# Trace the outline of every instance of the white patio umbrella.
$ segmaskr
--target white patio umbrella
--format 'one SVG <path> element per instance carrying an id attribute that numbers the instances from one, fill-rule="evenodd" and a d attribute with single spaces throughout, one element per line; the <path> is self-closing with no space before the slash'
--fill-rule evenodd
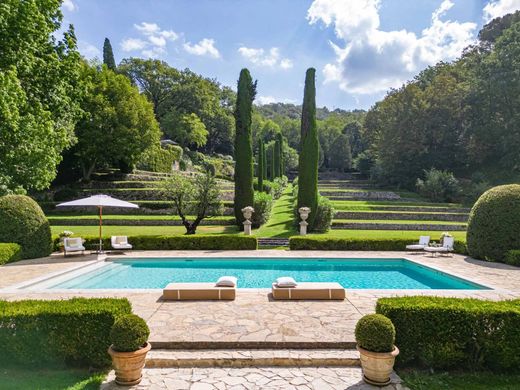
<path id="1" fill-rule="evenodd" d="M 70 207 L 79 206 L 83 207 L 87 206 L 97 207 L 99 210 L 99 252 L 102 252 L 103 248 L 102 233 L 102 224 L 103 208 L 106 207 L 136 208 L 139 208 L 139 206 L 135 204 L 110 197 L 110 196 L 101 194 L 85 198 L 58 204 L 57 207 Z"/>

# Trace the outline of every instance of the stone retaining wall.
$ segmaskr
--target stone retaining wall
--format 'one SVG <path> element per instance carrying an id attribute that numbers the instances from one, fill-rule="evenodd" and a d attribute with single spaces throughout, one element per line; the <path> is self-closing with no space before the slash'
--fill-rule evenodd
<path id="1" fill-rule="evenodd" d="M 348 219 L 371 220 L 369 219 L 378 220 L 410 220 L 433 221 L 464 222 L 467 222 L 468 218 L 468 214 L 432 213 L 405 213 L 365 212 L 350 212 L 340 211 L 335 214 L 334 218 L 339 219 Z"/>
<path id="2" fill-rule="evenodd" d="M 443 225 L 422 223 L 418 224 L 395 224 L 391 223 L 387 224 L 379 223 L 354 223 L 332 222 L 332 229 L 368 230 L 402 230 L 425 231 L 466 231 L 466 225 L 459 225 L 455 224 L 451 225 Z"/>

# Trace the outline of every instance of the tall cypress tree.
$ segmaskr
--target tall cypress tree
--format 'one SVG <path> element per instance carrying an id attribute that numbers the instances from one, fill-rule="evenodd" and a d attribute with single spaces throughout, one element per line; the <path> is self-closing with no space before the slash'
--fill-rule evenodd
<path id="1" fill-rule="evenodd" d="M 257 174 L 258 180 L 258 190 L 263 192 L 264 190 L 263 182 L 264 178 L 264 173 L 265 169 L 264 166 L 265 162 L 264 143 L 262 139 L 259 140 L 258 161 L 258 170 Z"/>
<path id="2" fill-rule="evenodd" d="M 262 140 L 263 144 L 263 179 L 266 180 L 267 180 L 268 176 L 268 169 L 267 164 L 268 166 L 267 156 L 267 152 L 265 143 Z"/>
<path id="3" fill-rule="evenodd" d="M 278 155 L 279 153 L 279 177 L 281 177 L 284 175 L 285 171 L 284 163 L 283 158 L 283 137 L 281 133 L 277 133 L 277 141 L 279 150 Z"/>
<path id="4" fill-rule="evenodd" d="M 112 47 L 109 39 L 107 38 L 106 37 L 104 42 L 103 49 L 103 62 L 108 68 L 109 69 L 115 71 L 116 69 L 116 64 L 113 53 Z"/>
<path id="5" fill-rule="evenodd" d="M 315 82 L 315 68 L 309 68 L 306 73 L 302 111 L 301 124 L 301 152 L 299 156 L 298 183 L 298 208 L 303 207 L 311 207 L 311 212 L 308 219 L 311 228 L 316 214 L 318 199 L 318 170 L 319 144 L 316 121 Z"/>
<path id="6" fill-rule="evenodd" d="M 253 82 L 250 73 L 247 69 L 241 69 L 238 85 L 236 106 L 234 115 L 235 117 L 236 131 L 234 147 L 235 153 L 235 180 L 234 211 L 237 225 L 242 228 L 244 219 L 241 209 L 247 206 L 253 206 L 254 197 L 253 178 L 253 155 L 251 126 L 252 122 L 252 106 L 256 93 L 256 82 Z"/>
<path id="7" fill-rule="evenodd" d="M 277 135 L 273 148 L 273 168 L 274 178 L 276 178 L 280 177 L 280 145 L 279 140 Z"/>

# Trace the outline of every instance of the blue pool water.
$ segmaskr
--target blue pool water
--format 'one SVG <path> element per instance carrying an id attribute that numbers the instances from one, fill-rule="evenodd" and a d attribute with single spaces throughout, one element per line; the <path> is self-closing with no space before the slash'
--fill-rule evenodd
<path id="1" fill-rule="evenodd" d="M 238 277 L 238 288 L 270 288 L 273 281 L 280 276 L 291 276 L 298 282 L 339 282 L 344 288 L 363 289 L 451 289 L 478 290 L 487 288 L 470 282 L 414 263 L 403 259 L 324 259 L 314 258 L 310 259 L 284 258 L 183 258 L 151 259 L 138 259 L 109 261 L 102 267 L 58 284 L 51 288 L 70 289 L 125 289 L 129 288 L 140 289 L 163 288 L 170 282 L 215 282 L 220 276 L 227 275 Z"/>

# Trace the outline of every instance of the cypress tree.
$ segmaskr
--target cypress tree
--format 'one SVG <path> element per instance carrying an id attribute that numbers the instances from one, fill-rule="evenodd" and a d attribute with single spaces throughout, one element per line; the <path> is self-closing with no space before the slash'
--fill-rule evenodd
<path id="1" fill-rule="evenodd" d="M 277 136 L 278 145 L 279 149 L 279 177 L 281 177 L 284 175 L 285 171 L 284 163 L 283 158 L 283 137 L 281 133 L 278 133 Z"/>
<path id="2" fill-rule="evenodd" d="M 244 219 L 241 209 L 247 206 L 253 206 L 254 197 L 253 178 L 253 155 L 251 125 L 252 121 L 252 106 L 256 93 L 256 82 L 253 82 L 250 73 L 247 69 L 242 69 L 240 75 L 238 83 L 236 107 L 234 112 L 236 127 L 236 131 L 234 147 L 235 153 L 235 178 L 234 211 L 237 225 L 242 228 Z"/>
<path id="3" fill-rule="evenodd" d="M 273 148 L 273 166 L 274 178 L 276 178 L 280 177 L 280 145 L 279 140 L 277 135 Z"/>
<path id="4" fill-rule="evenodd" d="M 266 180 L 267 180 L 268 170 L 267 164 L 268 166 L 267 156 L 267 152 L 265 143 L 263 143 L 263 179 Z"/>
<path id="5" fill-rule="evenodd" d="M 103 49 L 103 62 L 107 67 L 109 69 L 115 71 L 116 69 L 116 65 L 110 40 L 106 37 L 104 42 Z"/>
<path id="6" fill-rule="evenodd" d="M 258 180 L 258 190 L 263 192 L 264 190 L 263 182 L 264 178 L 264 173 L 265 169 L 264 166 L 265 162 L 264 143 L 262 139 L 259 140 L 258 161 L 258 170 L 257 174 Z"/>
<path id="7" fill-rule="evenodd" d="M 306 73 L 302 111 L 301 124 L 301 137 L 298 176 L 298 208 L 303 207 L 308 207 L 312 209 L 308 219 L 310 226 L 312 226 L 316 213 L 318 201 L 318 170 L 319 144 L 316 121 L 315 82 L 315 68 L 309 68 Z"/>

